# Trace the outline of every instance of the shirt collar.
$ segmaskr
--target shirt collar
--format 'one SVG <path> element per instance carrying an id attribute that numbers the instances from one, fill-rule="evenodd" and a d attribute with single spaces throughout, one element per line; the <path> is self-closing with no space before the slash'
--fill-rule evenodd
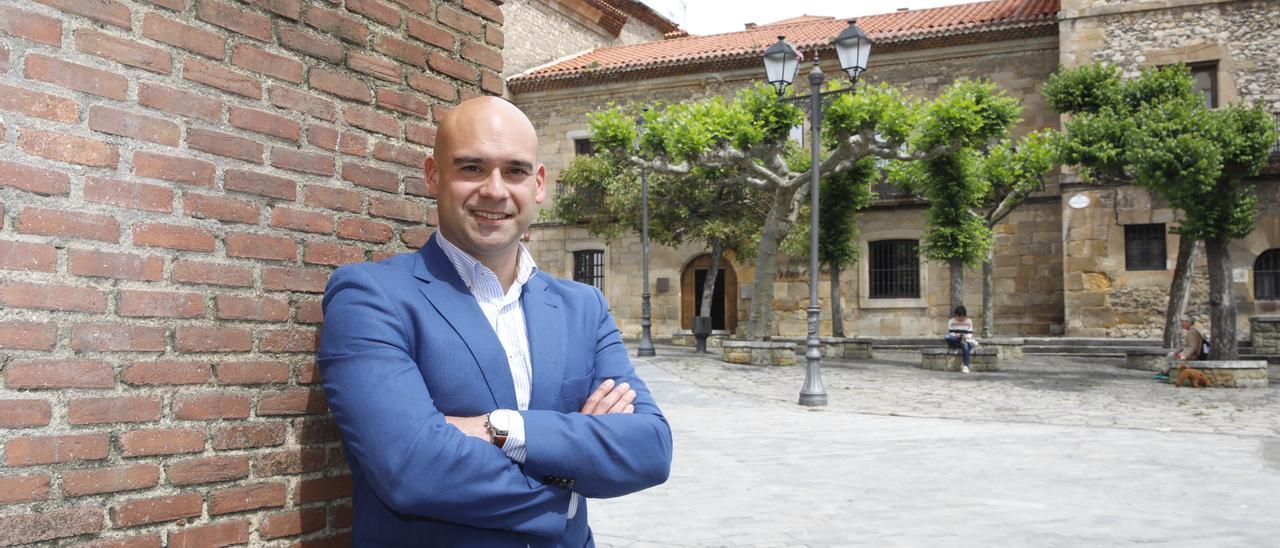
<path id="1" fill-rule="evenodd" d="M 447 239 L 440 231 L 436 231 L 435 238 L 466 286 L 470 289 L 474 288 L 477 280 L 484 278 L 491 278 L 497 280 L 496 274 L 490 269 L 475 258 L 462 250 Z M 537 266 L 530 253 L 522 243 L 518 243 L 518 260 L 516 277 L 514 286 L 519 287 L 524 285 L 537 271 Z"/>

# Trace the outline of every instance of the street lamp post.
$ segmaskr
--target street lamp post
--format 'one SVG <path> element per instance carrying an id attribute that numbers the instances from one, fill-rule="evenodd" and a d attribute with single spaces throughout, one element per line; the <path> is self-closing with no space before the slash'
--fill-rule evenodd
<path id="1" fill-rule="evenodd" d="M 648 229 L 649 219 L 648 196 L 647 169 L 641 168 L 642 196 L 642 224 L 641 228 L 642 260 L 642 333 L 637 352 L 637 356 L 646 357 L 656 355 L 654 344 L 651 337 L 651 316 L 649 270 L 649 242 Z M 644 117 L 643 113 L 636 119 L 637 129 L 637 136 L 635 146 L 637 154 L 640 148 L 640 137 L 643 131 Z"/>
<path id="2" fill-rule="evenodd" d="M 857 78 L 865 69 L 872 42 L 856 25 L 854 20 L 850 20 L 847 27 L 833 40 L 842 67 L 853 83 L 847 88 L 825 92 L 820 91 L 825 78 L 820 68 L 816 48 L 813 57 L 813 67 L 808 76 L 811 92 L 810 96 L 790 98 L 799 106 L 805 99 L 809 102 L 811 163 L 810 170 L 810 301 L 807 311 L 807 328 L 805 380 L 799 395 L 799 404 L 806 406 L 826 406 L 827 395 L 821 380 L 821 346 L 819 328 L 821 308 L 819 298 L 819 179 L 821 124 L 824 100 L 840 93 L 856 91 Z M 800 57 L 794 46 L 786 42 L 784 36 L 778 36 L 778 41 L 765 51 L 764 62 L 768 81 L 775 86 L 780 97 L 787 86 L 793 81 Z"/>

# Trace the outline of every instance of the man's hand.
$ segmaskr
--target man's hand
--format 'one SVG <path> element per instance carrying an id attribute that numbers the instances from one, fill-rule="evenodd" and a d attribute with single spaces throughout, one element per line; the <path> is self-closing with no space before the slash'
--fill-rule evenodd
<path id="1" fill-rule="evenodd" d="M 486 416 L 482 415 L 473 417 L 464 417 L 446 416 L 446 422 L 454 426 L 466 435 L 478 438 L 490 443 L 492 443 L 492 439 L 488 430 L 485 425 L 486 421 Z"/>
<path id="2" fill-rule="evenodd" d="M 601 415 L 615 413 L 634 413 L 633 403 L 636 397 L 636 393 L 626 382 L 615 386 L 615 380 L 607 379 L 589 396 L 580 412 L 589 415 Z"/>

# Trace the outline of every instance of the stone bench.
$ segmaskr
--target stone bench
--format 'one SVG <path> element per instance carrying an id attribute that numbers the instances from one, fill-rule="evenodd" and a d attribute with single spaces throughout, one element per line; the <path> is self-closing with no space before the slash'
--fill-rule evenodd
<path id="1" fill-rule="evenodd" d="M 1258 354 L 1265 355 L 1273 355 L 1280 354 L 1280 316 L 1256 316 L 1250 318 L 1250 335 L 1253 351 Z"/>
<path id="2" fill-rule="evenodd" d="M 992 338 L 979 338 L 980 345 L 979 349 L 986 348 L 997 350 L 998 352 L 1000 364 L 1003 366 L 1008 366 L 1024 360 L 1024 353 L 1023 349 L 1025 340 L 1023 338 L 1003 337 L 994 337 Z"/>
<path id="3" fill-rule="evenodd" d="M 671 344 L 677 346 L 689 347 L 691 348 L 696 346 L 696 339 L 691 330 L 678 330 L 671 336 Z M 708 337 L 707 344 L 707 348 L 716 348 L 720 347 L 723 340 L 729 337 L 729 332 L 725 330 L 713 330 Z"/>
<path id="4" fill-rule="evenodd" d="M 873 344 L 870 339 L 862 338 L 832 337 L 820 337 L 823 357 L 828 357 L 842 359 L 872 359 Z M 802 343 L 797 349 L 802 355 L 806 349 Z"/>
<path id="5" fill-rule="evenodd" d="M 1185 362 L 1188 367 L 1203 371 L 1209 378 L 1214 388 L 1265 388 L 1269 386 L 1267 366 L 1266 360 L 1198 361 Z M 1170 372 L 1171 379 L 1176 379 L 1177 370 L 1175 365 L 1175 369 Z"/>
<path id="6" fill-rule="evenodd" d="M 1161 371 L 1170 365 L 1169 355 L 1169 350 L 1165 349 L 1148 348 L 1125 349 L 1125 359 L 1124 368 L 1145 371 Z"/>
<path id="7" fill-rule="evenodd" d="M 797 364 L 796 353 L 796 344 L 788 342 L 782 342 L 726 339 L 721 342 L 722 361 L 735 364 L 768 366 L 773 365 L 793 365 Z"/>
<path id="8" fill-rule="evenodd" d="M 924 369 L 959 372 L 963 364 L 963 357 L 960 350 L 943 347 L 941 348 L 926 348 L 921 351 L 920 367 Z M 971 352 L 970 371 L 999 371 L 999 349 L 981 346 Z"/>

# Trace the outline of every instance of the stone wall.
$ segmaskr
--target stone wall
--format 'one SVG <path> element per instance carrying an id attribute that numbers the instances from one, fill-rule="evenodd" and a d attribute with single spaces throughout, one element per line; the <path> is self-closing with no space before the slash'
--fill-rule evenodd
<path id="1" fill-rule="evenodd" d="M 549 0 L 506 0 L 501 9 L 506 18 L 504 59 L 506 64 L 502 77 L 508 77 L 572 54 L 582 53 L 595 48 L 660 40 L 664 33 L 633 17 L 629 18 L 618 35 L 614 36 L 604 29 L 569 19 L 564 13 L 550 6 Z"/>
<path id="2" fill-rule="evenodd" d="M 313 353 L 324 284 L 335 266 L 412 250 L 425 241 L 429 205 L 420 174 L 439 113 L 463 97 L 500 92 L 502 15 L 493 1 L 357 0 L 318 2 L 299 0 L 43 0 L 0 3 L 0 408 L 0 545 L 48 542 L 121 546 L 348 545 L 351 482 L 317 376 Z"/>

